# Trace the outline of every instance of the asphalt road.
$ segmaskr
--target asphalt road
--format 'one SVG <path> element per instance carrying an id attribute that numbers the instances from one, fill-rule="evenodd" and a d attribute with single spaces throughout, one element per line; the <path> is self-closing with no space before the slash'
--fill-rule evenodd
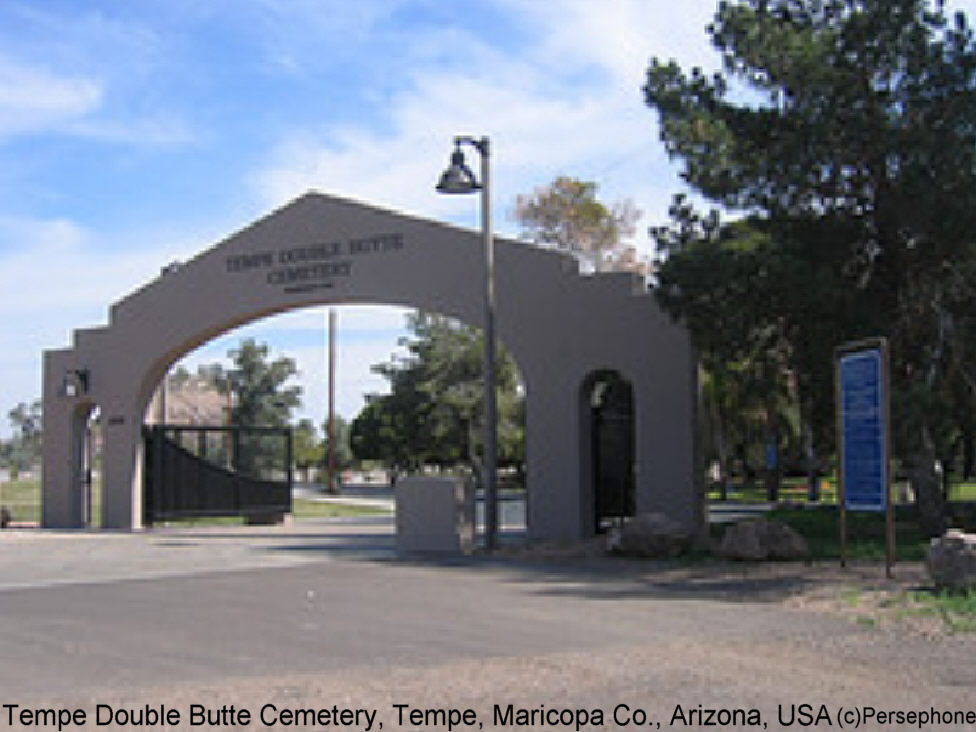
<path id="1" fill-rule="evenodd" d="M 647 709 L 653 722 L 671 722 L 676 704 L 690 708 L 757 708 L 768 728 L 777 730 L 780 705 L 825 703 L 834 715 L 841 706 L 862 705 L 894 709 L 976 707 L 976 644 L 972 636 L 925 637 L 843 621 L 834 616 L 789 609 L 779 601 L 795 588 L 782 583 L 740 592 L 734 576 L 697 584 L 667 581 L 646 565 L 607 560 L 534 563 L 473 558 L 441 562 L 408 562 L 391 559 L 388 528 L 345 523 L 271 529 L 186 530 L 110 535 L 51 533 L 0 534 L 0 705 L 173 705 L 185 711 L 190 703 L 242 705 L 255 711 L 268 702 L 303 707 L 345 706 L 375 708 L 386 729 L 447 729 L 432 724 L 398 725 L 394 704 L 472 707 L 485 728 L 494 728 L 493 704 L 613 710 L 619 703 Z M 522 728 L 551 729 L 565 727 L 542 724 Z M 606 720 L 598 728 L 623 728 Z"/>

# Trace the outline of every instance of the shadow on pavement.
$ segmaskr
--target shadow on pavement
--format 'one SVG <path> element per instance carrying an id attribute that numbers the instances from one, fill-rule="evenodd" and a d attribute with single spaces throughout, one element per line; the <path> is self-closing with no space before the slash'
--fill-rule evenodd
<path id="1" fill-rule="evenodd" d="M 542 585 L 536 592 L 549 596 L 583 597 L 595 600 L 659 599 L 712 600 L 727 602 L 760 602 L 777 603 L 828 583 L 803 563 L 767 565 L 753 564 L 737 564 L 708 560 L 629 560 L 610 556 L 595 558 L 564 560 L 532 560 L 476 556 L 444 559 L 413 557 L 391 560 L 403 565 L 451 570 L 460 568 L 501 575 L 506 581 Z"/>
<path id="2" fill-rule="evenodd" d="M 845 575 L 832 563 L 777 562 L 773 563 L 730 562 L 708 558 L 668 560 L 637 560 L 590 552 L 585 556 L 533 557 L 530 550 L 505 552 L 525 541 L 523 532 L 507 532 L 502 535 L 502 552 L 490 556 L 480 550 L 469 556 L 414 555 L 397 557 L 393 531 L 377 527 L 373 532 L 362 526 L 324 523 L 293 531 L 286 527 L 247 527 L 234 530 L 181 531 L 155 537 L 156 544 L 175 546 L 219 540 L 248 540 L 256 551 L 325 559 L 332 557 L 380 564 L 496 577 L 505 582 L 533 584 L 538 594 L 617 601 L 642 598 L 711 600 L 750 603 L 775 603 L 822 588 L 864 584 L 864 572 Z M 883 580 L 884 567 L 869 568 L 865 575 Z"/>

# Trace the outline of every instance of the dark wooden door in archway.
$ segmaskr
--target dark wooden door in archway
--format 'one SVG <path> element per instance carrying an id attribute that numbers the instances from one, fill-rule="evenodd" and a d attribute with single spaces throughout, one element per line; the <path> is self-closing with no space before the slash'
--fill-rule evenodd
<path id="1" fill-rule="evenodd" d="M 613 371 L 600 374 L 594 384 L 591 399 L 591 424 L 595 520 L 595 531 L 605 531 L 610 523 L 635 514 L 634 437 L 634 423 L 633 390 L 629 383 Z"/>

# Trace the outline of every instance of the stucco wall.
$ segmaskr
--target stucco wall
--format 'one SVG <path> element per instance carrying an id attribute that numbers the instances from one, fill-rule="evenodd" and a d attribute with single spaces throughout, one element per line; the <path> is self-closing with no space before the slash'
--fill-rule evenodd
<path id="1" fill-rule="evenodd" d="M 484 259 L 480 234 L 315 193 L 310 193 L 242 230 L 113 305 L 106 327 L 76 331 L 72 348 L 45 353 L 44 525 L 78 526 L 81 489 L 72 469 L 79 414 L 98 404 L 105 426 L 103 503 L 105 526 L 130 529 L 141 525 L 141 422 L 149 399 L 167 367 L 184 354 L 231 328 L 279 312 L 312 305 L 362 303 L 401 305 L 449 315 L 479 327 L 482 321 Z M 686 332 L 662 314 L 635 276 L 620 274 L 580 276 L 571 258 L 501 238 L 496 243 L 496 333 L 517 360 L 526 384 L 529 533 L 534 538 L 559 539 L 584 536 L 592 529 L 589 475 L 583 475 L 579 458 L 581 384 L 593 370 L 614 368 L 632 382 L 635 396 L 638 510 L 663 510 L 694 529 L 700 526 L 702 507 L 694 455 L 694 361 Z M 66 371 L 85 368 L 90 374 L 90 393 L 70 399 L 58 393 Z M 303 252 L 316 258 L 296 262 Z"/>

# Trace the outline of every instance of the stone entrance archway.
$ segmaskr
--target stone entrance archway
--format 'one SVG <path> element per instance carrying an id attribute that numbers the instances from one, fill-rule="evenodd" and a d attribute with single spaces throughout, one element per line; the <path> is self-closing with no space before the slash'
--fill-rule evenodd
<path id="1" fill-rule="evenodd" d="M 77 415 L 97 404 L 101 410 L 103 430 L 103 527 L 139 529 L 142 521 L 142 419 L 155 388 L 168 367 L 186 353 L 230 329 L 279 312 L 316 305 L 363 303 L 398 305 L 444 314 L 477 326 L 482 320 L 483 252 L 479 233 L 310 192 L 180 265 L 168 266 L 157 279 L 111 306 L 108 325 L 74 332 L 73 347 L 44 353 L 44 447 L 42 523 L 49 527 L 77 527 L 83 522 Z M 583 427 L 579 405 L 580 383 L 595 370 L 613 370 L 626 375 L 634 390 L 636 511 L 662 511 L 695 531 L 701 526 L 703 507 L 695 453 L 695 364 L 687 333 L 660 311 L 637 276 L 620 273 L 581 276 L 571 257 L 502 238 L 496 241 L 497 332 L 520 366 L 526 387 L 527 522 L 530 538 L 558 540 L 584 537 L 594 530 L 589 505 L 590 478 L 577 459 Z"/>

